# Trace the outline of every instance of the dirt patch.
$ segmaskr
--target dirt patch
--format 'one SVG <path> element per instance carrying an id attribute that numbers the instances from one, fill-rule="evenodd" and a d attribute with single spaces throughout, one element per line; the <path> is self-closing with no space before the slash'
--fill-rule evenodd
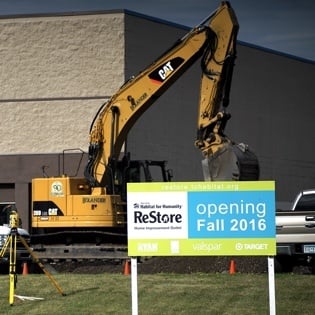
<path id="1" fill-rule="evenodd" d="M 236 269 L 237 272 L 246 273 L 262 273 L 267 272 L 268 265 L 267 264 L 267 257 L 239 257 L 235 258 L 227 257 L 162 257 L 158 258 L 153 258 L 143 263 L 138 265 L 138 273 L 156 273 L 160 272 L 175 273 L 194 273 L 198 272 L 211 273 L 218 273 L 229 272 L 230 264 L 232 259 L 234 260 Z"/>
<path id="2" fill-rule="evenodd" d="M 231 259 L 235 260 L 236 272 L 243 273 L 266 273 L 268 270 L 267 257 L 212 257 L 155 257 L 148 259 L 141 259 L 137 265 L 138 273 L 141 274 L 166 273 L 196 273 L 200 272 L 209 273 L 220 273 L 229 272 Z M 123 273 L 124 269 L 124 261 L 93 261 L 87 262 L 81 261 L 83 262 L 63 262 L 50 265 L 58 272 L 87 273 L 102 273 L 106 272 L 113 273 Z"/>

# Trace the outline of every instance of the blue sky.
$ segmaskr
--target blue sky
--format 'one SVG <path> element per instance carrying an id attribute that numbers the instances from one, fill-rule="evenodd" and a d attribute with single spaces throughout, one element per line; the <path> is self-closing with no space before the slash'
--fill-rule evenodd
<path id="1" fill-rule="evenodd" d="M 236 13 L 240 25 L 240 29 L 238 39 L 245 42 L 267 48 L 315 61 L 315 0 L 265 0 L 261 1 L 249 0 L 229 0 Z M 41 0 L 0 0 L 0 14 L 4 15 L 32 13 L 39 13 L 66 12 L 117 9 L 127 9 L 176 23 L 182 24 L 188 26 L 193 26 L 197 24 L 218 7 L 220 1 L 210 0 L 157 0 L 153 1 L 145 0 L 53 0 L 49 1 Z"/>

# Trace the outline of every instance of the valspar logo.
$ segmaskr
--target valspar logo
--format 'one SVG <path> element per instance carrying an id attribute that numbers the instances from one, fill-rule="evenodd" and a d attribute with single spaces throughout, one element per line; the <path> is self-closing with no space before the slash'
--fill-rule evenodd
<path id="1" fill-rule="evenodd" d="M 149 74 L 149 78 L 153 81 L 160 84 L 161 83 L 163 82 L 174 73 L 177 68 L 183 63 L 184 59 L 180 57 L 176 57 L 168 61 L 160 67 Z"/>

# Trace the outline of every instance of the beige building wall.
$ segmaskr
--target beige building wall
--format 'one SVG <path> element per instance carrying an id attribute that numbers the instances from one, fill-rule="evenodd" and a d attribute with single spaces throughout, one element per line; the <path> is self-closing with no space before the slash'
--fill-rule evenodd
<path id="1" fill-rule="evenodd" d="M 114 93 L 124 81 L 125 48 L 124 31 L 124 13 L 112 13 L 71 16 L 49 16 L 0 19 L 0 67 L 1 71 L 0 80 L 0 115 L 1 119 L 0 130 L 0 154 L 41 153 L 48 153 L 59 152 L 68 148 L 79 148 L 87 150 L 90 124 L 105 98 Z"/>

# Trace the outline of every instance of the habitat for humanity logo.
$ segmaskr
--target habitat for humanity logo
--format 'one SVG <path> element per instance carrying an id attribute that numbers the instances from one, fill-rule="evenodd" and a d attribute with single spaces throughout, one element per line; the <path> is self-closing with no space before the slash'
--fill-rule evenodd
<path id="1" fill-rule="evenodd" d="M 136 224 L 145 224 L 152 223 L 150 224 L 161 223 L 163 224 L 168 223 L 182 223 L 183 218 L 181 213 L 182 205 L 180 204 L 171 204 L 161 203 L 161 204 L 145 202 L 139 203 L 133 203 L 134 213 L 133 222 Z"/>
<path id="2" fill-rule="evenodd" d="M 140 192 L 129 192 L 127 200 L 128 204 L 128 209 L 127 213 L 128 219 L 128 239 L 143 239 L 147 240 L 152 239 L 170 239 L 174 240 L 178 239 L 182 239 L 186 237 L 188 228 L 187 221 L 187 192 L 144 192 Z"/>

